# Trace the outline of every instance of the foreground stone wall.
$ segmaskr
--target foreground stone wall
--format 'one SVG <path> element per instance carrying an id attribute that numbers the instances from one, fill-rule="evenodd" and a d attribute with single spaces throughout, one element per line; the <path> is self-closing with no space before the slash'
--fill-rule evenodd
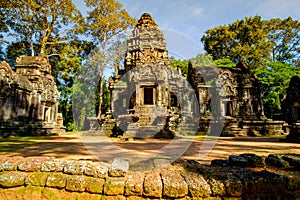
<path id="1" fill-rule="evenodd" d="M 115 199 L 295 199 L 300 198 L 300 155 L 270 155 L 266 158 L 250 154 L 244 154 L 239 156 L 230 156 L 228 160 L 217 160 L 213 161 L 211 166 L 204 166 L 195 161 L 185 160 L 180 160 L 173 164 L 162 167 L 166 162 L 160 159 L 142 162 L 131 166 L 127 161 L 120 159 L 116 159 L 110 164 L 101 162 L 70 160 L 59 160 L 52 158 L 38 158 L 8 157 L 0 158 L 0 199 Z M 154 163 L 155 169 L 149 170 L 145 164 Z"/>

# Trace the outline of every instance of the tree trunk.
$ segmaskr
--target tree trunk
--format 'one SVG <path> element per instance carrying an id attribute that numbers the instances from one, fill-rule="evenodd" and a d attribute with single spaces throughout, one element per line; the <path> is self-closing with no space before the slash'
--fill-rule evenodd
<path id="1" fill-rule="evenodd" d="M 99 80 L 99 101 L 98 110 L 97 119 L 100 120 L 102 112 L 101 113 L 103 98 L 103 90 L 104 76 L 102 75 Z"/>

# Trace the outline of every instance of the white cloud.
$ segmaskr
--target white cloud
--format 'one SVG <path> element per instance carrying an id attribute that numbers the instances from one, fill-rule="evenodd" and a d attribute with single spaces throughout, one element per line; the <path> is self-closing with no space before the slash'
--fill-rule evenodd
<path id="1" fill-rule="evenodd" d="M 206 10 L 203 8 L 193 8 L 193 13 L 192 11 L 193 15 L 193 16 L 197 17 L 202 16 L 205 12 Z"/>

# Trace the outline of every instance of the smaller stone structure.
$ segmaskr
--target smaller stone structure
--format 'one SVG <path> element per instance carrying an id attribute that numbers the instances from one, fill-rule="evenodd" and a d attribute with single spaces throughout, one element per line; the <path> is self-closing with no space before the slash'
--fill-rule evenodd
<path id="1" fill-rule="evenodd" d="M 249 136 L 266 135 L 281 134 L 284 121 L 273 121 L 265 117 L 262 100 L 263 95 L 261 87 L 257 77 L 253 74 L 245 64 L 239 63 L 233 68 L 208 67 L 202 66 L 195 66 L 193 62 L 190 60 L 187 79 L 192 85 L 198 97 L 200 112 L 200 118 L 199 131 L 205 133 L 210 125 L 218 121 L 223 121 L 223 127 L 222 136 Z"/>
<path id="2" fill-rule="evenodd" d="M 60 95 L 58 91 L 53 77 L 51 74 L 51 66 L 46 55 L 39 56 L 22 56 L 16 59 L 16 73 L 12 70 L 8 63 L 4 62 L 0 63 L 0 119 L 1 123 L 0 130 L 0 135 L 8 135 L 13 134 L 22 135 L 26 134 L 31 135 L 36 135 L 55 134 L 64 131 L 62 120 L 62 115 L 58 113 L 58 104 Z"/>

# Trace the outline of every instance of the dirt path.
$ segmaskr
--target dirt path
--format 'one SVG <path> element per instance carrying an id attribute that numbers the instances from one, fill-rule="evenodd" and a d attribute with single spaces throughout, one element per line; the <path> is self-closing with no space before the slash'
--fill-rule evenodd
<path id="1" fill-rule="evenodd" d="M 187 139 L 167 140 L 140 140 L 128 142 L 124 142 L 115 140 L 108 140 L 103 137 L 81 137 L 77 135 L 63 135 L 59 136 L 54 136 L 36 140 L 30 140 L 30 145 L 24 147 L 13 152 L 1 152 L 1 156 L 48 156 L 63 159 L 96 159 L 104 161 L 109 161 L 116 157 L 139 160 L 153 158 L 176 158 L 180 157 L 184 159 L 192 159 L 204 164 L 210 164 L 210 161 L 214 159 L 226 159 L 230 155 L 237 155 L 243 153 L 254 153 L 258 155 L 267 155 L 273 153 L 296 153 L 300 154 L 300 144 L 292 143 L 279 142 L 279 138 L 270 137 L 248 138 L 223 138 L 215 139 L 211 138 L 207 140 L 203 139 L 203 138 L 191 140 Z"/>

